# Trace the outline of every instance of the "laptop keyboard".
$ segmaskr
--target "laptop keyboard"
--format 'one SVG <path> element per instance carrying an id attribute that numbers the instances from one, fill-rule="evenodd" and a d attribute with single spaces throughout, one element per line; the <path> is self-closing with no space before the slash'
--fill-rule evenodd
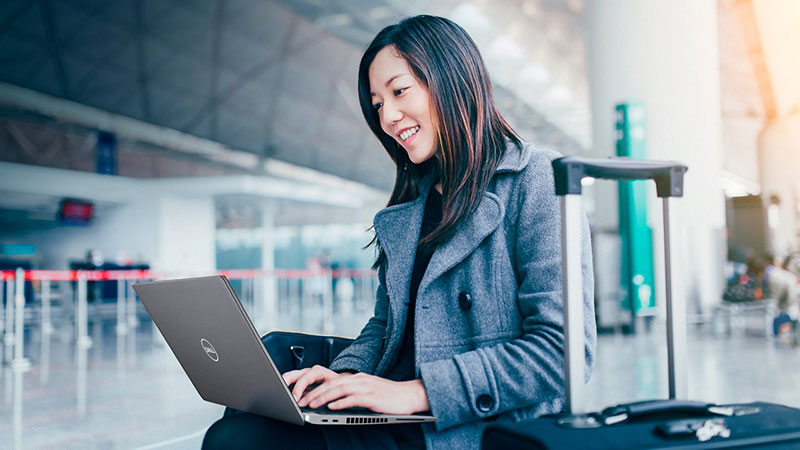
<path id="1" fill-rule="evenodd" d="M 383 414 L 376 413 L 368 409 L 364 408 L 350 408 L 342 410 L 332 410 L 324 406 L 319 408 L 300 408 L 302 412 L 306 412 L 313 413 L 329 415 L 349 415 L 372 416 L 382 416 Z"/>

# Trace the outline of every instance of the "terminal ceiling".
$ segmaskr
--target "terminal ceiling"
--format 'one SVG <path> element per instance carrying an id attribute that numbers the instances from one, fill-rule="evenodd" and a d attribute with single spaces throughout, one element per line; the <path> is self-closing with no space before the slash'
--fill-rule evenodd
<path id="1" fill-rule="evenodd" d="M 355 86 L 357 64 L 362 50 L 379 29 L 407 15 L 425 12 L 451 17 L 467 29 L 479 45 L 490 69 L 500 109 L 525 138 L 566 153 L 584 153 L 591 148 L 588 88 L 583 41 L 586 33 L 583 0 L 436 1 L 360 0 L 6 0 L 0 3 L 0 82 L 203 138 L 264 159 L 277 159 L 351 179 L 383 190 L 392 187 L 393 167 L 365 125 L 358 107 Z M 720 56 L 723 124 L 746 120 L 761 122 L 797 113 L 799 97 L 798 39 L 785 39 L 785 30 L 797 30 L 800 8 L 790 0 L 719 0 Z M 0 105 L 0 120 L 25 114 Z M 38 116 L 43 126 L 63 125 Z"/>
<path id="2" fill-rule="evenodd" d="M 394 172 L 391 162 L 365 125 L 357 103 L 356 78 L 358 59 L 370 39 L 384 26 L 412 13 L 425 12 L 449 16 L 465 26 L 479 43 L 492 70 L 497 99 L 502 111 L 524 137 L 569 153 L 580 153 L 588 144 L 588 114 L 583 49 L 583 30 L 580 1 L 508 2 L 508 7 L 496 8 L 493 2 L 403 2 L 392 0 L 283 1 L 243 0 L 230 1 L 70 0 L 11 0 L 0 2 L 0 78 L 2 82 L 218 142 L 232 149 L 308 167 L 383 189 L 391 188 Z M 20 113 L 5 109 L 1 112 L 6 116 Z"/>

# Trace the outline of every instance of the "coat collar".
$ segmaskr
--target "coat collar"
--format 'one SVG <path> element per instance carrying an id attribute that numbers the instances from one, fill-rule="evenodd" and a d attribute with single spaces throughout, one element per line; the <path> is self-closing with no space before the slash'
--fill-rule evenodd
<path id="1" fill-rule="evenodd" d="M 524 143 L 519 147 L 509 142 L 505 153 L 500 163 L 494 173 L 515 172 L 519 172 L 527 166 L 532 151 L 530 145 Z"/>

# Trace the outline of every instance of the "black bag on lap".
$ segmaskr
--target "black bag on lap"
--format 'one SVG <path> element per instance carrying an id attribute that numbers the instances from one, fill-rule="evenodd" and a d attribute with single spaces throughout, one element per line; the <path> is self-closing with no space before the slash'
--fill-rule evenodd
<path id="1" fill-rule="evenodd" d="M 353 341 L 349 338 L 281 331 L 274 331 L 264 335 L 261 339 L 274 363 L 281 373 L 293 370 L 311 367 L 317 365 L 328 367 L 335 357 Z M 226 407 L 223 418 L 233 414 L 241 413 L 241 411 Z"/>

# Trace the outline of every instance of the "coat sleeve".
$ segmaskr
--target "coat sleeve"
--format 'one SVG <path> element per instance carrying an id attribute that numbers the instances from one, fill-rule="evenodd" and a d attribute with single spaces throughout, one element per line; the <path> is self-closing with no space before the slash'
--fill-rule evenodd
<path id="1" fill-rule="evenodd" d="M 382 354 L 386 331 L 388 312 L 388 298 L 385 286 L 385 277 L 384 264 L 378 270 L 379 284 L 376 295 L 376 302 L 373 316 L 368 321 L 356 339 L 334 359 L 330 366 L 330 370 L 339 371 L 350 370 L 369 374 L 373 374 Z"/>
<path id="2" fill-rule="evenodd" d="M 555 194 L 551 161 L 558 154 L 538 151 L 533 154 L 527 167 L 520 176 L 516 225 L 506 225 L 513 247 L 513 262 L 517 277 L 517 310 L 506 314 L 522 314 L 522 336 L 495 345 L 455 355 L 451 358 L 420 364 L 420 374 L 426 389 L 432 413 L 437 417 L 436 428 L 442 429 L 520 408 L 541 406 L 547 402 L 552 413 L 562 408 L 565 390 L 563 312 L 560 231 L 560 200 Z M 596 338 L 594 315 L 592 261 L 588 224 L 584 217 L 583 235 L 570 238 L 583 238 L 582 260 L 587 376 L 591 374 Z"/>

